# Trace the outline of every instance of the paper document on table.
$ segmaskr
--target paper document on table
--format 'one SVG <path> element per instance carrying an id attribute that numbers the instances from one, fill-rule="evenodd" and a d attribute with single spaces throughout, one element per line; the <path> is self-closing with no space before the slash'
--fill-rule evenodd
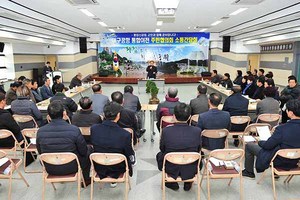
<path id="1" fill-rule="evenodd" d="M 264 141 L 268 140 L 269 137 L 271 137 L 271 133 L 268 126 L 264 126 L 260 127 L 256 127 L 259 137 L 260 140 Z"/>
<path id="2" fill-rule="evenodd" d="M 250 142 L 254 142 L 257 140 L 252 136 L 244 136 L 244 140 L 246 143 Z"/>
<path id="3" fill-rule="evenodd" d="M 5 164 L 8 160 L 8 158 L 4 157 L 6 158 L 1 158 L 0 161 L 0 167 Z"/>
<path id="4" fill-rule="evenodd" d="M 36 144 L 36 138 L 30 138 L 31 145 L 32 144 Z"/>
<path id="5" fill-rule="evenodd" d="M 209 160 L 216 166 L 218 166 L 216 167 L 220 166 L 224 165 L 224 162 L 221 160 L 211 157 Z"/>

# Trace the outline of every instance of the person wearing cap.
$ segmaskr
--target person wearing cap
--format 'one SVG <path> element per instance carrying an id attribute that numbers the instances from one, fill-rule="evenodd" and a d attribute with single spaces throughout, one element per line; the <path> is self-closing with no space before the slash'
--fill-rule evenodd
<path id="1" fill-rule="evenodd" d="M 11 102 L 15 100 L 16 98 L 17 100 L 17 96 L 16 91 L 19 86 L 21 86 L 21 83 L 19 82 L 15 82 L 10 84 L 10 88 L 7 92 L 5 97 L 6 99 L 6 103 L 7 105 L 11 105 Z"/>
<path id="2" fill-rule="evenodd" d="M 70 83 L 69 88 L 72 89 L 74 87 L 83 85 L 82 84 L 82 80 L 81 82 L 82 76 L 82 75 L 83 74 L 79 73 L 74 77 L 73 77 Z"/>
<path id="3" fill-rule="evenodd" d="M 147 78 L 150 79 L 156 79 L 157 69 L 156 65 L 155 67 L 155 63 L 152 59 L 149 63 L 149 65 L 146 70 L 147 72 Z"/>

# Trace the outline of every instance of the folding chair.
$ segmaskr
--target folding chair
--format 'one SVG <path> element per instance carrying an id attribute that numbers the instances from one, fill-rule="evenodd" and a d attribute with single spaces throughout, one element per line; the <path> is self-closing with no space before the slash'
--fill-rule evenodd
<path id="1" fill-rule="evenodd" d="M 11 137 L 12 137 L 14 141 L 14 146 L 12 147 L 0 147 L 0 150 L 4 151 L 8 153 L 8 152 L 12 152 L 15 158 L 17 149 L 18 148 L 22 149 L 21 148 L 21 144 L 22 145 L 24 141 L 18 142 L 14 135 L 11 131 L 4 129 L 0 129 L 0 141 L 1 139 L 5 139 Z"/>
<path id="2" fill-rule="evenodd" d="M 24 172 L 27 173 L 39 173 L 43 172 L 41 170 L 29 171 L 26 168 L 26 153 L 29 152 L 30 152 L 34 160 L 36 160 L 37 159 L 33 156 L 36 155 L 38 155 L 38 152 L 36 146 L 36 139 L 38 128 L 31 128 L 29 129 L 23 129 L 21 132 L 23 136 L 25 144 L 24 147 L 24 163 L 23 161 L 24 167 Z"/>
<path id="3" fill-rule="evenodd" d="M 198 121 L 199 117 L 199 114 L 194 114 L 196 115 L 192 115 L 190 119 L 190 125 L 193 126 L 197 126 Z"/>
<path id="4" fill-rule="evenodd" d="M 191 152 L 173 152 L 165 155 L 163 163 L 162 172 L 162 189 L 163 193 L 162 198 L 164 200 L 166 199 L 165 190 L 165 183 L 184 182 L 192 182 L 196 181 L 197 183 L 197 199 L 200 200 L 200 172 L 199 167 L 201 159 L 201 155 L 199 153 Z M 176 178 L 178 179 L 174 179 L 167 174 L 165 170 L 165 167 L 166 161 L 176 165 L 186 165 L 191 164 L 195 162 L 197 162 L 197 166 L 194 166 L 197 168 L 197 172 L 193 178 L 186 180 L 182 180 L 181 176 Z"/>
<path id="5" fill-rule="evenodd" d="M 77 180 L 78 200 L 80 199 L 80 186 L 82 180 L 84 187 L 86 187 L 85 182 L 84 183 L 82 172 L 79 161 L 77 157 L 74 153 L 44 153 L 40 155 L 40 160 L 42 164 L 43 170 L 43 178 L 42 199 L 44 200 L 45 198 L 45 187 L 47 182 L 52 184 L 52 185 L 55 191 L 56 189 L 54 183 L 61 182 L 76 182 Z M 75 174 L 63 175 L 54 175 L 48 174 L 47 170 L 45 166 L 45 163 L 53 165 L 62 165 L 67 164 L 75 160 L 76 161 L 78 170 Z"/>
<path id="6" fill-rule="evenodd" d="M 210 179 L 230 179 L 230 180 L 228 184 L 229 187 L 231 183 L 233 178 L 240 178 L 240 199 L 243 199 L 243 190 L 242 167 L 242 162 L 244 155 L 244 150 L 240 149 L 217 149 L 219 150 L 214 150 L 210 152 L 209 157 L 206 159 L 204 171 L 203 173 L 206 173 L 207 180 L 208 200 L 210 200 Z M 226 169 L 224 165 L 216 166 L 209 159 L 214 158 L 223 161 L 227 161 L 231 162 L 234 167 L 233 169 Z M 200 186 L 201 186 L 204 175 L 203 175 L 201 179 Z"/>
<path id="7" fill-rule="evenodd" d="M 256 129 L 257 127 L 268 126 L 271 131 L 271 125 L 267 123 L 254 123 L 252 124 L 251 124 L 246 127 L 242 136 L 239 136 L 240 142 L 242 143 L 243 147 L 244 151 L 245 150 L 246 140 L 245 141 L 245 136 L 253 135 L 254 136 L 258 136 L 257 129 Z"/>
<path id="8" fill-rule="evenodd" d="M 114 182 L 115 183 L 125 183 L 125 200 L 129 199 L 128 198 L 128 193 L 131 187 L 130 185 L 129 174 L 128 162 L 125 156 L 121 154 L 113 153 L 93 153 L 90 155 L 91 167 L 92 174 L 91 179 L 91 200 L 93 199 L 93 196 L 94 182 L 105 183 L 110 183 Z M 99 177 L 95 169 L 95 164 L 107 166 L 110 166 L 118 164 L 124 162 L 125 162 L 126 167 L 126 171 L 117 178 L 106 177 L 102 179 Z"/>
<path id="9" fill-rule="evenodd" d="M 23 176 L 18 169 L 22 162 L 22 159 L 12 159 L 8 158 L 6 152 L 0 150 L 0 160 L 4 161 L 5 163 L 4 164 L 0 166 L 0 179 L 9 179 L 9 186 L 8 195 L 8 199 L 11 200 L 11 196 L 12 184 L 13 174 L 16 170 L 22 180 L 24 181 L 27 187 L 29 187 L 29 185 L 25 178 Z M 8 161 L 5 162 L 5 160 L 6 160 Z"/>
<path id="10" fill-rule="evenodd" d="M 129 132 L 131 136 L 131 139 L 132 149 L 135 150 L 134 143 L 134 133 L 132 129 L 130 128 L 122 128 L 125 130 Z M 138 142 L 137 143 L 138 145 Z"/>
<path id="11" fill-rule="evenodd" d="M 82 135 L 85 136 L 90 136 L 90 127 L 79 127 L 80 130 Z"/>
<path id="12" fill-rule="evenodd" d="M 210 130 L 206 129 L 201 132 L 201 136 L 203 137 L 207 137 L 209 139 L 219 139 L 224 138 L 224 147 L 227 148 L 228 148 L 228 142 L 227 138 L 229 131 L 226 129 L 216 129 Z M 211 151 L 212 150 L 205 149 L 207 148 L 202 147 L 201 151 L 203 152 L 205 156 L 208 156 Z"/>
<path id="13" fill-rule="evenodd" d="M 165 128 L 167 126 L 174 124 L 175 122 L 174 116 L 173 115 L 171 116 L 162 116 L 160 122 L 160 135 L 161 137 L 162 129 Z"/>
<path id="14" fill-rule="evenodd" d="M 271 128 L 279 124 L 279 123 L 281 119 L 281 115 L 279 114 L 262 114 L 258 116 L 256 122 L 257 123 L 267 123 L 271 125 Z"/>
<path id="15" fill-rule="evenodd" d="M 71 122 L 70 118 L 66 115 L 64 115 L 63 118 L 63 120 L 67 121 L 70 125 L 71 123 Z M 46 118 L 48 123 L 50 123 L 51 122 L 51 118 L 48 114 Z"/>
<path id="16" fill-rule="evenodd" d="M 22 115 L 14 114 L 13 117 L 16 122 L 20 125 L 20 123 L 33 122 L 34 127 L 31 128 L 38 128 L 38 125 L 35 119 L 30 115 Z"/>
<path id="17" fill-rule="evenodd" d="M 300 148 L 296 149 L 284 149 L 278 150 L 274 156 L 271 161 L 271 172 L 272 178 L 273 192 L 274 198 L 275 200 L 277 199 L 275 183 L 275 178 L 274 174 L 276 174 L 279 176 L 287 176 L 287 177 L 284 182 L 285 183 L 289 183 L 293 177 L 293 176 L 298 175 L 300 175 L 300 167 L 299 163 L 300 159 Z M 285 170 L 278 168 L 274 166 L 274 161 L 278 155 L 279 156 L 282 158 L 289 159 L 297 159 L 298 161 L 298 166 L 295 168 L 289 170 Z"/>
<path id="18" fill-rule="evenodd" d="M 252 119 L 248 116 L 232 116 L 230 117 L 231 121 L 231 128 L 235 126 L 237 126 L 238 130 L 234 130 L 229 132 L 228 136 L 239 136 L 243 135 L 245 129 L 249 124 L 251 120 Z"/>

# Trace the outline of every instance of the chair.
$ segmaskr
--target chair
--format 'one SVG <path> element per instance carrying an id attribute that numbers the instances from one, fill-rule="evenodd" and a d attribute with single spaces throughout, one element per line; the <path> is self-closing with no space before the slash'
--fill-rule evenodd
<path id="1" fill-rule="evenodd" d="M 246 142 L 245 140 L 245 136 L 248 136 L 252 134 L 252 135 L 257 136 L 258 136 L 257 129 L 256 129 L 257 127 L 268 126 L 271 131 L 271 125 L 267 123 L 254 123 L 249 125 L 245 128 L 243 135 L 239 137 L 240 140 L 243 145 L 243 149 L 245 149 Z"/>
<path id="2" fill-rule="evenodd" d="M 260 114 L 257 118 L 256 123 L 267 123 L 271 125 L 271 127 L 273 127 L 279 124 L 279 123 L 281 119 L 281 115 L 279 114 Z"/>
<path id="3" fill-rule="evenodd" d="M 29 187 L 29 185 L 25 178 L 23 176 L 18 169 L 22 162 L 22 159 L 13 159 L 7 158 L 7 153 L 1 150 L 0 151 L 0 158 L 1 160 L 6 159 L 7 161 L 1 166 L 0 167 L 0 179 L 9 179 L 9 186 L 8 195 L 8 199 L 11 200 L 11 196 L 12 184 L 13 174 L 16 170 L 22 180 L 24 181 L 27 187 Z"/>
<path id="4" fill-rule="evenodd" d="M 67 121 L 70 125 L 71 123 L 71 122 L 70 118 L 66 115 L 64 115 L 63 118 L 63 120 Z M 51 118 L 48 114 L 46 118 L 48 123 L 50 123 L 51 122 Z"/>
<path id="5" fill-rule="evenodd" d="M 82 135 L 85 136 L 90 136 L 91 132 L 90 134 L 90 127 L 79 127 L 80 130 Z"/>
<path id="6" fill-rule="evenodd" d="M 198 121 L 199 117 L 199 114 L 194 114 L 196 115 L 192 115 L 190 119 L 190 125 L 193 126 L 197 126 Z"/>
<path id="7" fill-rule="evenodd" d="M 200 172 L 199 167 L 201 159 L 201 155 L 199 153 L 191 152 L 173 152 L 165 155 L 163 163 L 162 172 L 162 189 L 163 193 L 162 198 L 164 200 L 166 199 L 165 190 L 165 183 L 170 182 L 192 182 L 196 181 L 197 183 L 197 199 L 200 200 Z M 165 170 L 165 165 L 166 161 L 176 165 L 186 165 L 191 164 L 195 162 L 197 162 L 197 172 L 193 178 L 186 180 L 182 180 L 181 177 L 177 177 L 177 179 L 174 179 L 167 174 Z"/>
<path id="8" fill-rule="evenodd" d="M 134 133 L 132 129 L 130 128 L 122 128 L 125 130 L 129 132 L 131 136 L 131 142 L 133 151 L 135 149 L 134 146 Z M 137 144 L 138 144 L 138 143 L 137 142 Z"/>
<path id="9" fill-rule="evenodd" d="M 275 200 L 277 199 L 275 183 L 275 178 L 274 174 L 276 174 L 279 176 L 289 176 L 285 179 L 284 183 L 289 183 L 292 178 L 296 175 L 300 175 L 300 167 L 299 163 L 300 159 L 300 148 L 296 149 L 284 149 L 278 150 L 274 156 L 271 161 L 271 172 L 272 178 L 273 192 L 274 198 Z M 298 161 L 298 166 L 295 168 L 289 170 L 285 170 L 278 168 L 277 169 L 274 165 L 274 161 L 278 155 L 279 156 L 282 158 L 291 159 L 297 159 Z"/>
<path id="10" fill-rule="evenodd" d="M 230 117 L 231 121 L 231 127 L 233 127 L 233 125 L 238 126 L 238 129 L 240 130 L 234 130 L 229 132 L 229 136 L 239 136 L 243 135 L 245 129 L 249 124 L 251 120 L 252 119 L 248 116 L 232 116 Z"/>
<path id="11" fill-rule="evenodd" d="M 93 199 L 93 196 L 94 182 L 105 183 L 109 183 L 113 182 L 118 183 L 125 183 L 125 200 L 129 199 L 128 198 L 128 193 L 131 186 L 130 187 L 129 173 L 128 162 L 125 156 L 121 154 L 113 153 L 93 153 L 90 155 L 91 167 L 92 174 L 91 177 L 91 200 Z M 95 163 L 99 165 L 109 166 L 118 164 L 124 162 L 125 162 L 126 168 L 126 169 L 125 173 L 120 175 L 120 177 L 115 179 L 115 178 L 108 177 L 101 179 L 100 178 L 97 173 L 95 169 Z"/>
<path id="12" fill-rule="evenodd" d="M 25 144 L 24 147 L 24 161 L 26 161 L 26 153 L 29 152 L 30 152 L 34 160 L 36 160 L 36 159 L 33 154 L 38 155 L 38 152 L 36 146 L 36 142 L 32 142 L 35 140 L 36 140 L 36 136 L 37 134 L 38 128 L 31 128 L 29 129 L 24 129 L 21 131 L 24 139 Z M 24 166 L 24 172 L 27 173 L 40 173 L 43 172 L 39 170 L 37 171 L 30 171 L 26 170 L 26 162 L 23 162 Z"/>
<path id="13" fill-rule="evenodd" d="M 207 180 L 208 200 L 210 200 L 210 179 L 230 179 L 228 185 L 229 187 L 233 178 L 240 178 L 240 199 L 243 199 L 243 187 L 242 170 L 240 170 L 244 168 L 242 166 L 242 162 L 244 155 L 244 150 L 240 149 L 217 149 L 219 150 L 214 150 L 210 152 L 208 159 L 206 159 L 204 171 L 203 173 L 206 173 Z M 227 161 L 231 162 L 234 166 L 234 169 L 226 169 L 224 165 L 216 166 L 215 166 L 211 160 L 212 157 L 221 161 Z M 200 186 L 201 186 L 204 175 L 203 175 L 201 179 Z"/>
<path id="14" fill-rule="evenodd" d="M 216 129 L 210 130 L 206 129 L 201 132 L 201 136 L 203 137 L 207 137 L 209 139 L 219 139 L 223 138 L 225 139 L 224 142 L 224 147 L 227 148 L 228 148 L 228 142 L 227 137 L 229 133 L 230 132 L 226 129 Z M 203 147 L 202 147 L 201 151 L 207 156 L 211 151 Z"/>
<path id="15" fill-rule="evenodd" d="M 52 184 L 53 187 L 55 191 L 56 189 L 54 183 L 61 182 L 76 182 L 77 180 L 77 189 L 78 191 L 77 196 L 78 200 L 80 199 L 80 185 L 82 180 L 83 182 L 84 187 L 86 187 L 85 183 L 82 179 L 83 177 L 82 172 L 79 161 L 77 157 L 74 153 L 44 153 L 40 155 L 40 160 L 42 164 L 43 170 L 43 182 L 42 195 L 42 199 L 45 199 L 45 187 L 47 182 Z M 48 174 L 46 169 L 45 167 L 45 163 L 53 165 L 62 165 L 67 164 L 75 160 L 77 163 L 78 170 L 76 174 L 62 175 L 52 175 Z"/>
<path id="16" fill-rule="evenodd" d="M 6 139 L 10 137 L 12 137 L 14 141 L 14 146 L 12 147 L 0 147 L 0 150 L 7 152 L 12 152 L 14 153 L 14 157 L 16 156 L 16 152 L 18 147 L 21 148 L 21 144 L 22 145 L 24 141 L 18 142 L 14 135 L 11 131 L 4 129 L 0 129 L 0 140 L 2 139 Z"/>
<path id="17" fill-rule="evenodd" d="M 175 119 L 174 119 L 173 115 L 171 116 L 162 116 L 160 122 L 160 136 L 162 132 L 163 131 L 161 130 L 167 126 L 171 125 L 175 123 Z"/>
<path id="18" fill-rule="evenodd" d="M 35 119 L 30 115 L 22 115 L 14 114 L 13 117 L 16 122 L 20 125 L 20 123 L 33 122 L 34 128 L 38 128 L 38 125 Z"/>

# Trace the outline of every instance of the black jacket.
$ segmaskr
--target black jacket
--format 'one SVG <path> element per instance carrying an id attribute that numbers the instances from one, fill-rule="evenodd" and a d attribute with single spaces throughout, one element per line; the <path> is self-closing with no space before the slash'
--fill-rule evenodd
<path id="1" fill-rule="evenodd" d="M 227 89 L 231 89 L 233 87 L 233 83 L 232 83 L 231 79 L 226 79 L 228 80 L 223 80 L 221 81 L 221 85 Z"/>
<path id="2" fill-rule="evenodd" d="M 264 92 L 264 86 L 260 86 L 262 87 L 257 87 L 252 97 L 250 98 L 255 99 L 260 99 L 260 100 L 264 99 L 264 95 L 263 90 Z"/>
<path id="3" fill-rule="evenodd" d="M 176 123 L 176 124 L 164 128 L 162 132 L 160 143 L 160 151 L 157 155 L 157 159 L 158 165 L 159 170 L 162 170 L 163 161 L 164 157 L 167 153 L 174 152 L 200 152 L 201 148 L 201 129 L 194 126 L 190 126 L 186 123 Z M 186 165 L 176 165 L 166 162 L 166 171 L 168 175 L 175 179 L 179 176 L 184 180 L 189 179 L 194 177 L 197 172 L 197 166 L 196 168 L 197 163 Z"/>
<path id="4" fill-rule="evenodd" d="M 230 116 L 247 116 L 248 114 L 248 108 L 249 100 L 242 96 L 241 93 L 235 93 L 229 96 L 229 97 L 225 99 L 224 105 L 222 110 L 230 113 Z"/>
<path id="5" fill-rule="evenodd" d="M 242 85 L 242 82 L 243 76 L 237 76 L 233 82 L 234 84 L 238 85 Z"/>
<path id="6" fill-rule="evenodd" d="M 78 105 L 70 98 L 65 96 L 65 94 L 59 92 L 55 94 L 50 100 L 50 102 L 52 102 L 56 100 L 58 100 L 62 102 L 64 106 L 65 110 L 66 109 L 67 114 L 71 119 L 74 111 L 75 112 L 76 112 L 78 107 Z"/>
<path id="7" fill-rule="evenodd" d="M 82 81 L 81 80 L 77 78 L 77 76 L 73 77 L 70 83 L 69 88 L 72 89 L 73 87 L 80 86 L 82 85 Z"/>
<path id="8" fill-rule="evenodd" d="M 247 95 L 251 98 L 252 98 L 252 97 L 255 92 L 256 88 L 256 84 L 254 82 L 246 89 L 247 86 L 245 86 L 245 88 L 242 94 Z"/>
<path id="9" fill-rule="evenodd" d="M 80 110 L 75 114 L 73 115 L 72 120 L 72 124 L 78 127 L 89 127 L 95 124 L 102 123 L 102 120 L 100 116 L 92 112 L 92 110 Z"/>
<path id="10" fill-rule="evenodd" d="M 118 153 L 123 154 L 127 158 L 130 176 L 132 176 L 132 168 L 130 160 L 130 157 L 134 155 L 134 152 L 132 148 L 131 141 L 131 137 L 129 132 L 121 128 L 115 123 L 106 119 L 102 124 L 96 124 L 91 127 L 91 142 L 94 148 L 94 152 L 103 153 Z M 109 166 L 95 165 L 95 168 L 100 178 L 103 178 L 109 176 L 113 178 L 117 178 L 121 174 L 125 172 L 125 162 L 113 166 Z"/>
<path id="11" fill-rule="evenodd" d="M 147 78 L 152 78 L 156 79 L 157 69 L 157 67 L 152 65 L 149 65 L 146 70 L 147 72 Z"/>

